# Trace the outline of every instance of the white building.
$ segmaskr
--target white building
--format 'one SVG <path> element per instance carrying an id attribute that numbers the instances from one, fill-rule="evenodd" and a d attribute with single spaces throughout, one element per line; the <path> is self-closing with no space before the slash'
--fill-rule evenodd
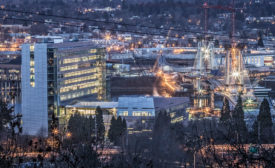
<path id="1" fill-rule="evenodd" d="M 185 113 L 185 109 L 189 106 L 190 102 L 189 98 L 185 97 L 174 97 L 170 98 L 160 97 L 144 97 L 140 96 L 142 97 L 119 97 L 118 101 L 117 112 L 117 116 L 121 116 L 128 117 L 126 116 L 134 117 L 138 117 L 142 116 L 153 117 L 159 112 L 163 110 L 172 115 L 171 118 L 173 119 L 174 117 L 181 116 Z"/>
<path id="2" fill-rule="evenodd" d="M 117 115 L 120 116 L 155 116 L 155 112 L 154 101 L 152 97 L 119 97 L 117 111 Z"/>
<path id="3" fill-rule="evenodd" d="M 34 50 L 33 46 L 27 45 L 22 45 L 22 62 L 21 71 L 22 79 L 21 77 L 22 89 L 22 110 L 23 118 L 22 116 L 23 124 L 23 130 L 24 134 L 28 134 L 33 135 L 39 134 L 39 130 L 44 136 L 48 134 L 48 112 L 47 79 L 47 44 L 40 44 L 35 46 L 36 49 Z"/>
<path id="4" fill-rule="evenodd" d="M 87 42 L 72 42 L 70 43 L 60 43 L 56 44 L 52 43 L 46 43 L 26 44 L 22 45 L 22 64 L 21 68 L 22 84 L 22 108 L 23 132 L 24 134 L 35 135 L 39 134 L 47 137 L 51 121 L 51 117 L 54 113 L 56 117 L 64 116 L 64 109 L 63 107 L 75 100 L 84 99 L 88 97 L 100 100 L 105 100 L 106 96 L 106 75 L 105 48 L 99 48 Z"/>

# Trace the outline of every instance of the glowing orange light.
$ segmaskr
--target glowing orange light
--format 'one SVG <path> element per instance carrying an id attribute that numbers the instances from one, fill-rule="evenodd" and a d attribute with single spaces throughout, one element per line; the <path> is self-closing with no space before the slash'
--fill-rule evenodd
<path id="1" fill-rule="evenodd" d="M 67 138 L 69 138 L 73 135 L 69 132 L 67 132 L 66 135 Z"/>
<path id="2" fill-rule="evenodd" d="M 55 135 L 57 135 L 59 132 L 57 128 L 56 128 L 54 129 L 53 129 L 52 133 Z"/>
<path id="3" fill-rule="evenodd" d="M 156 76 L 160 79 L 160 85 L 167 90 L 168 90 L 173 93 L 174 92 L 178 89 L 178 85 L 177 84 L 174 80 L 174 77 L 172 75 L 165 73 L 161 70 L 160 69 L 156 72 Z M 162 96 L 167 97 L 171 97 L 171 94 L 167 93 L 162 93 Z"/>
<path id="4" fill-rule="evenodd" d="M 104 39 L 108 41 L 111 40 L 111 35 L 107 34 Z"/>
<path id="5" fill-rule="evenodd" d="M 173 52 L 175 54 L 180 54 L 184 52 L 184 49 L 182 48 L 178 48 L 180 49 L 174 49 Z"/>

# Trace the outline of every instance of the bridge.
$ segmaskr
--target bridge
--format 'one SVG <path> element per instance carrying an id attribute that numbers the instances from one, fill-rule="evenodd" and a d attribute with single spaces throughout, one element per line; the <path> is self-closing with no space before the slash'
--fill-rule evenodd
<path id="1" fill-rule="evenodd" d="M 183 67 L 169 64 L 166 60 L 165 57 L 160 54 L 156 62 L 158 67 L 161 67 L 165 70 L 173 72 L 177 72 L 188 73 L 188 75 L 194 79 L 194 85 L 195 93 L 199 97 L 198 93 L 201 94 L 204 89 L 203 87 L 207 84 L 214 93 L 215 94 L 220 95 L 228 99 L 232 107 L 236 105 L 237 101 L 238 95 L 241 94 L 243 99 L 250 99 L 254 100 L 253 90 L 250 83 L 248 72 L 244 67 L 243 59 L 242 55 L 242 51 L 233 44 L 231 48 L 227 50 L 225 61 L 222 70 L 220 65 L 215 57 L 216 53 L 213 42 L 211 41 L 202 40 L 202 41 L 198 43 L 197 51 L 193 67 Z M 222 71 L 224 75 L 219 78 L 210 73 L 213 70 Z"/>

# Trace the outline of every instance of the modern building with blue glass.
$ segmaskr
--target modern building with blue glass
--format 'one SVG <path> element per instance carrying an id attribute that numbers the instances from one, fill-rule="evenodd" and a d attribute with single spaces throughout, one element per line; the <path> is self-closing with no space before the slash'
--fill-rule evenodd
<path id="1" fill-rule="evenodd" d="M 64 107 L 74 101 L 87 99 L 92 100 L 106 100 L 106 61 L 105 48 L 98 47 L 89 42 L 63 42 L 61 43 L 46 43 L 26 44 L 22 45 L 22 66 L 21 70 L 22 82 L 22 106 L 23 134 L 35 135 L 40 134 L 47 136 L 48 134 L 52 114 L 54 113 L 61 121 L 62 117 L 66 115 Z"/>

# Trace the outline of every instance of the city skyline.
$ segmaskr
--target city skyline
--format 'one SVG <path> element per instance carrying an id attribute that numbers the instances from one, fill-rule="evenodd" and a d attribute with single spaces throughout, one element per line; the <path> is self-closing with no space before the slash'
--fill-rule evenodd
<path id="1" fill-rule="evenodd" d="M 207 0 L 147 0 L 141 1 L 121 0 L 62 0 L 58 1 L 48 0 L 0 1 L 0 167 L 72 167 L 116 168 L 141 167 L 155 168 L 198 167 L 274 167 L 275 148 L 274 144 L 275 98 L 275 1 L 257 0 Z"/>

